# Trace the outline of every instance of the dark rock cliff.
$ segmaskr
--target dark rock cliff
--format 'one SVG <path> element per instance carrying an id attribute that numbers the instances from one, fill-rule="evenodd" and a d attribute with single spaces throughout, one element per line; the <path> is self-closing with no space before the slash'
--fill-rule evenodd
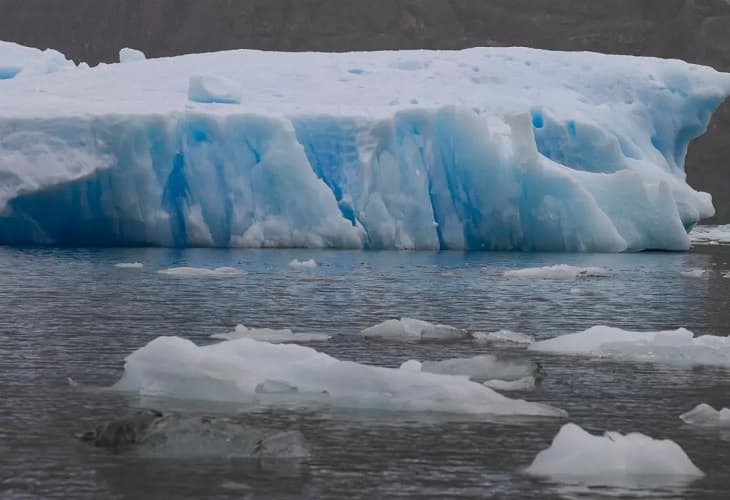
<path id="1" fill-rule="evenodd" d="M 0 0 L 0 38 L 31 46 L 56 48 L 79 62 L 115 61 L 120 47 L 129 46 L 143 50 L 149 57 L 236 48 L 335 51 L 420 48 L 445 49 L 497 45 L 518 45 L 549 49 L 579 50 L 678 58 L 730 72 L 730 0 Z M 730 222 L 730 102 L 726 102 L 715 116 L 706 135 L 692 143 L 687 162 L 688 181 L 696 188 L 713 193 L 717 210 L 716 222 Z"/>

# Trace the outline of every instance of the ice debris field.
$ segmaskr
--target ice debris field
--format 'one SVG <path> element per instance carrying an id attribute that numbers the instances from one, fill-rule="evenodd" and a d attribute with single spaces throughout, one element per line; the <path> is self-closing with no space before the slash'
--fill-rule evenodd
<path id="1" fill-rule="evenodd" d="M 132 50 L 121 51 L 119 65 L 77 66 L 57 52 L 35 50 L 4 42 L 0 44 L 0 244 L 38 244 L 526 250 L 622 252 L 648 249 L 685 250 L 691 245 L 687 230 L 714 213 L 711 196 L 688 187 L 683 168 L 688 142 L 704 132 L 712 113 L 730 92 L 730 75 L 680 61 L 514 48 L 477 48 L 459 51 L 410 51 L 355 53 L 279 53 L 242 50 L 151 60 Z"/>

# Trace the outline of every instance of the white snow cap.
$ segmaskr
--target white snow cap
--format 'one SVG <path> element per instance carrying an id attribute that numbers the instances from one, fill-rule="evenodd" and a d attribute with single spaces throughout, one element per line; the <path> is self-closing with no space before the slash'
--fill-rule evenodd
<path id="1" fill-rule="evenodd" d="M 188 340 L 177 337 L 159 337 L 126 358 L 123 376 L 113 388 L 143 395 L 197 400 L 264 403 L 287 402 L 330 404 L 337 407 L 406 411 L 426 411 L 480 414 L 564 416 L 565 412 L 551 406 L 507 398 L 479 384 L 463 378 L 373 366 L 339 360 L 310 348 L 292 344 L 274 344 L 243 338 L 199 347 Z M 296 387 L 296 392 L 277 392 L 274 396 L 262 391 L 261 387 L 272 387 L 268 381 L 276 381 L 278 387 Z"/>
<path id="2" fill-rule="evenodd" d="M 678 477 L 695 478 L 704 476 L 703 472 L 695 466 L 679 445 L 670 440 L 658 440 L 639 433 L 622 434 L 615 432 L 607 432 L 602 436 L 592 435 L 574 423 L 568 423 L 561 428 L 549 448 L 540 452 L 526 470 L 528 474 L 546 477 L 556 480 L 580 478 L 590 483 L 601 484 L 612 483 L 644 477 L 649 477 L 656 480 L 672 481 Z"/>
<path id="3" fill-rule="evenodd" d="M 730 366 L 730 342 L 727 337 L 706 335 L 697 337 L 689 330 L 682 328 L 671 331 L 655 331 L 637 332 L 599 325 L 581 332 L 559 336 L 551 339 L 537 342 L 529 346 L 528 350 L 565 354 L 604 357 L 620 360 L 654 362 L 690 366 L 695 365 Z"/>
<path id="4" fill-rule="evenodd" d="M 146 57 L 142 51 L 134 49 L 128 48 L 122 48 L 119 53 L 119 62 L 124 64 L 129 63 L 145 61 Z"/>

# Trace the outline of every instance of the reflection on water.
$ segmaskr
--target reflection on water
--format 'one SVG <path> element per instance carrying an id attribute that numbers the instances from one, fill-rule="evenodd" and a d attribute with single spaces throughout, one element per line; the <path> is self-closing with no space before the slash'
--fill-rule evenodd
<path id="1" fill-rule="evenodd" d="M 369 343 L 352 334 L 390 317 L 410 316 L 476 331 L 515 330 L 543 339 L 602 323 L 633 330 L 686 327 L 698 334 L 730 334 L 730 281 L 720 274 L 730 269 L 730 248 L 708 247 L 688 254 L 656 253 L 625 255 L 264 251 L 134 249 L 0 249 L 0 496 L 84 498 L 244 498 L 504 497 L 518 498 L 632 496 L 725 498 L 730 485 L 725 466 L 730 462 L 730 440 L 719 431 L 689 429 L 677 417 L 703 401 L 716 407 L 729 406 L 730 373 L 717 367 L 688 369 L 543 355 L 515 347 L 468 343 L 442 345 Z M 274 409 L 147 400 L 83 387 L 109 386 L 120 377 L 125 356 L 160 335 L 180 335 L 201 344 L 211 342 L 209 335 L 230 331 L 237 323 L 337 335 L 331 342 L 316 347 L 340 359 L 395 367 L 408 359 L 431 360 L 498 352 L 542 363 L 547 375 L 543 383 L 524 397 L 566 409 L 576 423 L 592 433 L 636 431 L 677 441 L 707 477 L 689 484 L 655 486 L 643 484 L 598 489 L 579 484 L 565 485 L 528 477 L 520 472 L 550 442 L 563 422 L 553 419 L 504 419 L 346 411 L 323 407 Z M 300 430 L 312 446 L 312 457 L 299 461 L 149 459 L 93 447 L 72 436 L 140 406 L 237 415 L 253 426 Z M 611 276 L 570 281 L 503 278 L 505 270 L 557 264 L 604 267 Z M 157 274 L 157 270 L 183 266 L 207 268 L 230 267 L 245 269 L 249 274 L 222 278 L 195 278 Z M 318 268 L 299 270 L 287 266 L 293 259 L 318 261 Z M 682 276 L 680 272 L 695 268 L 710 269 L 707 280 Z M 144 268 L 117 268 L 120 262 L 142 262 Z M 81 383 L 81 388 L 68 386 L 67 376 Z"/>

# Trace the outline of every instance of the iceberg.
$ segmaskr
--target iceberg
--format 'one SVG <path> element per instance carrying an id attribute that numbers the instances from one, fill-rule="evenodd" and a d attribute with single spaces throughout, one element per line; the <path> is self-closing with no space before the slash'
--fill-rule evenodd
<path id="1" fill-rule="evenodd" d="M 469 335 L 467 331 L 447 325 L 436 324 L 421 320 L 410 318 L 402 318 L 400 319 L 391 319 L 365 329 L 360 332 L 360 335 L 369 339 L 375 339 L 394 342 L 442 342 L 462 340 L 469 338 Z"/>
<path id="2" fill-rule="evenodd" d="M 329 340 L 331 336 L 323 334 L 309 333 L 295 333 L 289 329 L 250 328 L 240 324 L 235 327 L 234 331 L 225 333 L 211 335 L 211 338 L 222 340 L 232 340 L 245 338 L 272 343 L 303 342 L 324 342 Z"/>
<path id="3" fill-rule="evenodd" d="M 680 419 L 687 424 L 704 427 L 730 427 L 730 409 L 724 408 L 717 410 L 703 402 L 688 412 L 680 415 Z"/>
<path id="4" fill-rule="evenodd" d="M 153 397 L 167 397 L 186 400 L 268 404 L 285 403 L 325 403 L 340 408 L 400 411 L 506 415 L 526 415 L 564 417 L 566 412 L 548 405 L 507 398 L 482 385 L 463 378 L 373 366 L 339 360 L 310 348 L 292 344 L 274 344 L 243 338 L 199 347 L 188 340 L 177 337 L 159 337 L 126 358 L 123 375 L 112 389 Z"/>
<path id="5" fill-rule="evenodd" d="M 691 245 L 686 231 L 714 213 L 711 196 L 688 187 L 683 169 L 688 143 L 705 131 L 712 113 L 730 92 L 730 75 L 680 61 L 580 52 L 554 52 L 522 48 L 476 48 L 458 51 L 392 51 L 353 53 L 289 53 L 240 50 L 138 61 L 1 80 L 0 90 L 0 244 L 205 246 L 618 252 L 648 249 L 685 250 Z M 6 67 L 30 67 L 43 56 L 31 50 Z"/>
<path id="6" fill-rule="evenodd" d="M 670 440 L 658 440 L 639 433 L 621 434 L 617 432 L 607 432 L 602 436 L 591 435 L 576 424 L 568 423 L 563 426 L 555 437 L 550 447 L 538 453 L 531 465 L 525 470 L 527 474 L 559 480 L 580 480 L 588 484 L 602 485 L 631 484 L 638 480 L 645 479 L 653 483 L 672 482 L 680 478 L 690 480 L 704 476 L 703 472 L 695 466 L 687 455 L 678 444 Z"/>
<path id="7" fill-rule="evenodd" d="M 704 365 L 709 366 L 730 367 L 730 342 L 727 337 L 705 335 L 697 337 L 689 330 L 682 328 L 672 331 L 635 332 L 599 325 L 578 333 L 568 334 L 537 342 L 528 346 L 528 350 L 559 354 L 594 356 L 629 361 L 661 363 L 684 366 Z"/>

